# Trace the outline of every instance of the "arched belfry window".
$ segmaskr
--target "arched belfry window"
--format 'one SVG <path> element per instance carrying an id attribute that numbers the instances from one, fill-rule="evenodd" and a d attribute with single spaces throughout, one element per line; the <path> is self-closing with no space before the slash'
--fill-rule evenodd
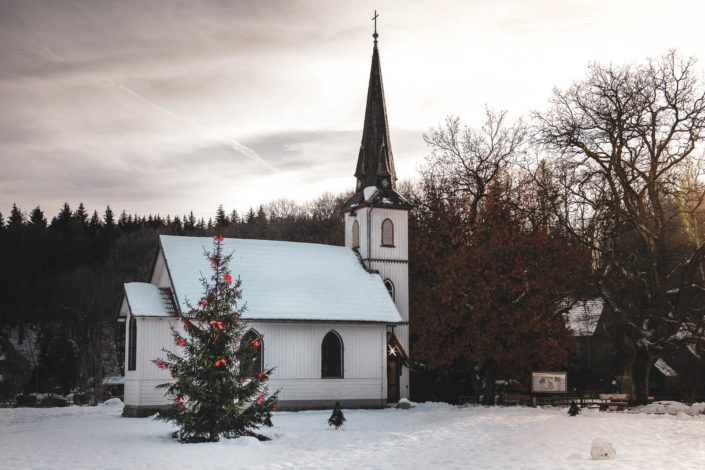
<path id="1" fill-rule="evenodd" d="M 393 282 L 389 279 L 385 279 L 384 284 L 392 299 L 395 300 L 395 288 Z"/>
<path id="2" fill-rule="evenodd" d="M 382 241 L 381 245 L 383 246 L 394 247 L 394 235 L 393 224 L 391 220 L 387 218 L 382 223 Z"/>
<path id="3" fill-rule="evenodd" d="M 128 349 L 128 370 L 136 370 L 137 328 L 136 318 L 130 314 L 129 328 Z"/>
<path id="4" fill-rule="evenodd" d="M 353 220 L 352 231 L 352 248 L 355 249 L 359 249 L 360 245 L 359 240 L 359 224 L 357 220 L 355 220 L 354 222 Z"/>
<path id="5" fill-rule="evenodd" d="M 253 329 L 249 329 L 241 339 L 240 347 L 242 348 L 251 343 L 258 343 L 259 345 L 255 347 L 253 354 L 246 358 L 242 358 L 242 364 L 246 369 L 242 371 L 243 375 L 253 377 L 259 374 L 262 370 L 264 345 L 260 334 Z"/>
<path id="6" fill-rule="evenodd" d="M 322 368 L 322 378 L 343 378 L 343 343 L 338 333 L 334 331 L 330 331 L 325 336 L 322 342 L 321 348 Z"/>

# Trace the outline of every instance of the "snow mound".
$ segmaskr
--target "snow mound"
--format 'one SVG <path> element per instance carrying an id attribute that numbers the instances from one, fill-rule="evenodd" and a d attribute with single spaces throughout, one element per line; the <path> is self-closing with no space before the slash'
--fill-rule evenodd
<path id="1" fill-rule="evenodd" d="M 123 403 L 121 399 L 117 398 L 112 398 L 107 400 L 102 404 L 105 406 L 118 407 L 116 406 L 122 407 Z"/>
<path id="2" fill-rule="evenodd" d="M 681 414 L 691 416 L 695 416 L 705 414 L 705 403 L 694 403 L 693 405 L 689 405 L 674 401 L 659 401 L 650 404 L 636 407 L 629 410 L 630 413 L 660 414 L 677 415 Z"/>
<path id="3" fill-rule="evenodd" d="M 616 451 L 613 445 L 608 441 L 604 439 L 600 438 L 595 438 L 592 443 L 591 448 L 591 456 L 593 460 L 613 460 L 616 456 Z"/>

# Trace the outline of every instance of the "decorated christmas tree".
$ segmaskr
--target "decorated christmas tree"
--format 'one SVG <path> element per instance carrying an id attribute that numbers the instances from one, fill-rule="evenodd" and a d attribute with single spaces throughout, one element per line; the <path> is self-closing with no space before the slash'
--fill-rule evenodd
<path id="1" fill-rule="evenodd" d="M 346 420 L 341 409 L 339 402 L 336 402 L 331 416 L 328 420 L 329 426 L 334 426 L 336 430 L 343 425 Z"/>
<path id="2" fill-rule="evenodd" d="M 215 236 L 212 251 L 205 251 L 205 256 L 211 260 L 211 279 L 202 277 L 203 295 L 196 307 L 187 301 L 189 312 L 179 314 L 184 333 L 172 327 L 177 353 L 164 349 L 167 358 L 154 360 L 156 367 L 169 369 L 176 381 L 159 385 L 173 401 L 168 408 L 159 413 L 158 419 L 176 424 L 179 428 L 172 436 L 183 442 L 218 441 L 220 437 L 254 436 L 261 440 L 269 439 L 255 431 L 262 425 L 271 426 L 271 412 L 276 409 L 277 392 L 268 396 L 267 380 L 273 369 L 256 370 L 262 339 L 243 335 L 245 327 L 240 318 L 246 307 L 237 305 L 242 296 L 240 279 L 233 280 L 229 267 L 231 254 L 223 254 L 223 237 Z"/>

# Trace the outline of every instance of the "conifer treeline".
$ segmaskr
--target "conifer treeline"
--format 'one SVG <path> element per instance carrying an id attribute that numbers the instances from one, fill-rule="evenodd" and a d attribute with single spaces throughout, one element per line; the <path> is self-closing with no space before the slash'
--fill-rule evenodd
<path id="1" fill-rule="evenodd" d="M 270 239 L 336 244 L 342 245 L 344 236 L 339 209 L 350 194 L 334 195 L 327 193 L 308 203 L 300 204 L 287 200 L 277 200 L 241 215 L 234 211 L 228 212 L 220 205 L 215 216 L 207 221 L 192 214 L 177 216 L 115 214 L 109 205 L 100 214 L 96 209 L 90 213 L 82 203 L 73 210 L 67 202 L 50 221 L 39 206 L 28 212 L 13 204 L 7 218 L 0 214 L 0 326 L 33 324 L 39 327 L 42 353 L 37 364 L 27 364 L 22 369 L 40 371 L 32 382 L 35 388 L 46 390 L 58 386 L 67 389 L 72 380 L 65 378 L 72 375 L 80 388 L 85 389 L 107 374 L 119 373 L 122 361 L 121 330 L 115 322 L 123 292 L 122 283 L 134 281 L 146 281 L 160 234 L 206 236 L 218 233 L 228 237 Z"/>

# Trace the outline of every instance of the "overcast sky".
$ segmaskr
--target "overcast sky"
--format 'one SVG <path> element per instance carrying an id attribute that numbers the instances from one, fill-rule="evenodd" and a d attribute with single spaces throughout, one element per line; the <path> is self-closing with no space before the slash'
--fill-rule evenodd
<path id="1" fill-rule="evenodd" d="M 705 65 L 705 3 L 700 1 L 526 0 L 328 2 L 320 1 L 59 1 L 0 1 L 0 210 L 6 217 L 14 201 L 26 212 L 39 204 L 48 215 L 55 215 L 65 200 L 74 208 L 80 201 L 102 212 L 108 203 L 116 212 L 182 214 L 192 210 L 199 216 L 211 217 L 218 205 L 241 211 L 283 196 L 304 202 L 326 192 L 354 188 L 353 173 L 360 141 L 372 46 L 372 11 L 379 10 L 379 44 L 395 162 L 399 178 L 414 177 L 426 151 L 422 135 L 452 113 L 473 126 L 481 119 L 485 105 L 509 111 L 512 119 L 544 107 L 554 86 L 563 87 L 583 77 L 590 62 L 614 63 L 641 62 L 676 47 L 682 55 L 697 55 Z"/>

